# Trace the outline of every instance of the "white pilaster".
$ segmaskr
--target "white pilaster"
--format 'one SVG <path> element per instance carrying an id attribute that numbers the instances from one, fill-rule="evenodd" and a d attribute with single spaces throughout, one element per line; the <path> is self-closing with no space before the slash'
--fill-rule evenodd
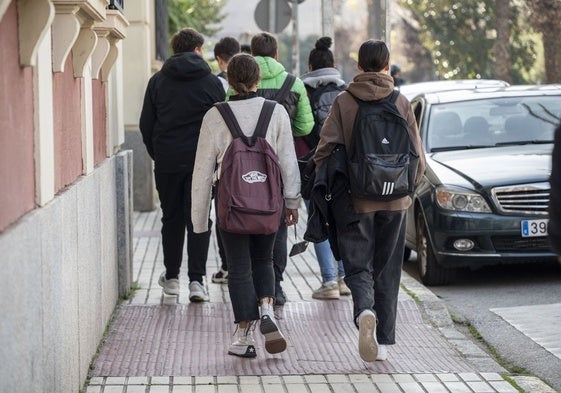
<path id="1" fill-rule="evenodd" d="M 52 100 L 53 94 L 51 60 L 51 35 L 49 31 L 38 44 L 36 66 L 34 69 L 34 92 L 35 158 L 36 203 L 41 207 L 54 198 L 55 182 L 54 155 L 54 141 L 53 108 Z"/>
<path id="2" fill-rule="evenodd" d="M 82 146 L 83 168 L 83 174 L 90 174 L 94 169 L 94 134 L 93 130 L 92 93 L 92 79 L 90 73 L 90 67 L 86 67 L 86 71 L 81 79 L 82 111 Z"/>

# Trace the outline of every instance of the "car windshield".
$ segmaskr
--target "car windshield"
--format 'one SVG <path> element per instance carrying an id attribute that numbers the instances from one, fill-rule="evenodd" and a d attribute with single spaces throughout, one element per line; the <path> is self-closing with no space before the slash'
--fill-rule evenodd
<path id="1" fill-rule="evenodd" d="M 439 151 L 489 147 L 514 144 L 539 143 L 552 143 L 554 130 L 561 120 L 561 96 L 540 96 L 514 97 L 506 97 L 450 103 L 432 105 L 428 120 L 428 125 L 424 137 L 426 141 L 427 151 Z"/>

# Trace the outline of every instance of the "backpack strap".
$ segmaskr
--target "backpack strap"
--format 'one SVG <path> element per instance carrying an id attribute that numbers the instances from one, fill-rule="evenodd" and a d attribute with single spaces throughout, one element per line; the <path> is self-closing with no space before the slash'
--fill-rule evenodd
<path id="1" fill-rule="evenodd" d="M 270 120 L 275 107 L 277 103 L 275 101 L 265 100 L 254 132 L 252 137 L 248 137 L 244 135 L 234 114 L 230 106 L 227 102 L 221 102 L 214 105 L 222 116 L 234 139 L 237 138 L 241 138 L 244 143 L 248 146 L 254 146 L 257 137 L 265 138 Z"/>
<path id="2" fill-rule="evenodd" d="M 260 137 L 265 138 L 267 133 L 269 124 L 275 107 L 278 104 L 274 101 L 265 99 L 255 130 L 253 134 L 254 137 Z"/>
<path id="3" fill-rule="evenodd" d="M 296 79 L 296 78 L 293 74 L 288 73 L 281 87 L 275 96 L 274 100 L 277 102 L 282 104 L 286 99 Z"/>

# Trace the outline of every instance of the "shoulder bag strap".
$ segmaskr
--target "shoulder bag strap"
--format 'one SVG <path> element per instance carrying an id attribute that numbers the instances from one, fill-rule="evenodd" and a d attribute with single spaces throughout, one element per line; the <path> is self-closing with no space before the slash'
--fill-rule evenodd
<path id="1" fill-rule="evenodd" d="M 296 79 L 296 78 L 293 74 L 288 73 L 285 80 L 284 80 L 283 84 L 277 93 L 274 99 L 277 102 L 282 104 L 286 99 Z"/>
<path id="2" fill-rule="evenodd" d="M 230 106 L 227 102 L 221 102 L 214 105 L 222 116 L 234 139 L 239 137 L 243 140 L 245 144 L 250 146 L 254 144 L 244 135 L 234 114 Z"/>
<path id="3" fill-rule="evenodd" d="M 254 132 L 253 136 L 265 138 L 267 133 L 269 124 L 275 107 L 278 104 L 274 101 L 270 100 L 265 100 Z"/>

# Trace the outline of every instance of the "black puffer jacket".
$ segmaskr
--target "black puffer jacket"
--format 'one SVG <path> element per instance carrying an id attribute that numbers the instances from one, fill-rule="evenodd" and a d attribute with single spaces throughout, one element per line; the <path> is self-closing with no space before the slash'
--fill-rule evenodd
<path id="1" fill-rule="evenodd" d="M 218 77 L 212 74 L 210 67 L 202 57 L 192 52 L 175 54 L 165 62 L 161 70 L 152 76 L 147 87 L 140 119 L 140 130 L 148 152 L 155 162 L 155 171 L 166 172 L 174 172 L 186 168 L 192 170 L 203 116 L 216 102 L 224 101 L 225 97 L 224 89 Z"/>
<path id="2" fill-rule="evenodd" d="M 551 245 L 556 253 L 561 256 L 561 123 L 555 131 L 555 135 L 554 146 L 552 156 L 552 168 L 550 180 L 551 189 L 550 193 L 549 210 L 549 224 L 548 228 Z"/>

